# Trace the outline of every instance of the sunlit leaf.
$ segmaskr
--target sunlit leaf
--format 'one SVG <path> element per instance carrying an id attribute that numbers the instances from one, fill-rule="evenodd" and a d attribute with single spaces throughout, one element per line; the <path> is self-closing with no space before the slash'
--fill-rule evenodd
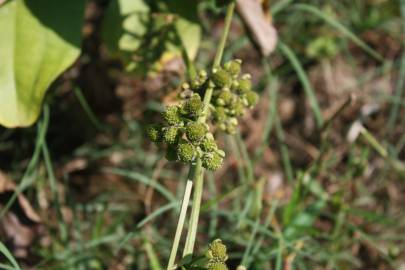
<path id="1" fill-rule="evenodd" d="M 0 124 L 9 127 L 28 126 L 34 123 L 40 113 L 41 106 L 45 93 L 53 81 L 74 62 L 80 53 L 81 33 L 85 1 L 79 0 L 62 1 L 46 0 L 16 0 L 8 2 L 0 7 L 0 57 L 1 61 L 0 70 Z"/>

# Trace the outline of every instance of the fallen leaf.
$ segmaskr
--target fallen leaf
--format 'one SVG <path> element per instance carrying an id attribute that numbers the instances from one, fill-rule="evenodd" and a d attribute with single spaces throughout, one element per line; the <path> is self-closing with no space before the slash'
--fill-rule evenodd
<path id="1" fill-rule="evenodd" d="M 266 17 L 261 6 L 260 2 L 255 0 L 237 0 L 237 10 L 250 32 L 253 40 L 260 49 L 261 53 L 265 56 L 268 56 L 275 49 L 277 42 L 277 32 L 271 23 Z"/>

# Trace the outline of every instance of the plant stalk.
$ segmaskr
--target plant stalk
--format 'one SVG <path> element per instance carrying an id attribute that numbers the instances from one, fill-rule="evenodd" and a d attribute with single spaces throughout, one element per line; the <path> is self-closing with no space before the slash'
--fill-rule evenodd
<path id="1" fill-rule="evenodd" d="M 197 232 L 198 223 L 201 201 L 202 197 L 203 187 L 204 170 L 202 167 L 201 159 L 197 157 L 196 164 L 196 169 L 194 181 L 195 183 L 195 187 L 193 195 L 192 210 L 189 229 L 187 235 L 186 242 L 183 254 L 183 257 L 193 253 L 194 246 Z M 214 59 L 213 66 L 214 68 L 220 65 L 220 64 L 225 46 L 229 31 L 235 6 L 234 1 L 228 5 L 225 20 L 224 26 L 224 30 L 221 37 L 219 46 Z M 210 85 L 206 90 L 203 101 L 204 106 L 202 115 L 196 120 L 201 123 L 205 123 L 208 114 L 209 106 L 214 89 L 210 81 Z"/>
<path id="2" fill-rule="evenodd" d="M 167 270 L 172 270 L 174 266 L 176 256 L 182 231 L 184 226 L 184 223 L 186 215 L 193 183 L 189 178 L 187 181 L 184 194 L 179 217 L 175 235 L 173 242 L 173 245 L 171 251 L 167 268 Z"/>

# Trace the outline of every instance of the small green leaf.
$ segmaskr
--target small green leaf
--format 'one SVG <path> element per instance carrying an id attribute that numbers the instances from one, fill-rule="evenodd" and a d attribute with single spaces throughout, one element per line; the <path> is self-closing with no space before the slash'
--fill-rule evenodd
<path id="1" fill-rule="evenodd" d="M 170 11 L 178 16 L 175 22 L 175 28 L 182 45 L 188 56 L 192 60 L 196 57 L 199 47 L 201 39 L 201 26 L 199 22 L 197 6 L 197 1 L 193 0 L 180 0 L 176 1 L 169 1 L 168 3 Z"/>
<path id="2" fill-rule="evenodd" d="M 80 53 L 81 35 L 85 1 L 79 0 L 62 1 L 46 0 L 15 0 L 6 3 L 0 7 L 0 58 L 2 62 L 0 66 L 0 124 L 9 127 L 28 126 L 34 123 L 40 114 L 41 105 L 46 91 L 54 80 L 73 63 Z"/>
<path id="3" fill-rule="evenodd" d="M 141 44 L 142 39 L 144 35 L 148 30 L 146 26 L 150 11 L 148 5 L 142 0 L 112 0 L 109 5 L 105 17 L 103 25 L 103 38 L 108 49 L 113 55 L 124 56 L 121 54 L 132 54 Z"/>

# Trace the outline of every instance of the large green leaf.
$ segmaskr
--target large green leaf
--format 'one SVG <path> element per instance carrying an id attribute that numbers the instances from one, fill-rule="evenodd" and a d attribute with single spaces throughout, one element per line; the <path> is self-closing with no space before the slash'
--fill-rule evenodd
<path id="1" fill-rule="evenodd" d="M 70 66 L 80 53 L 81 33 L 85 0 L 58 1 L 52 0 L 14 0 L 8 2 L 0 7 L 0 124 L 9 127 L 20 127 L 32 125 L 38 117 L 45 92 L 53 81 L 66 69 Z"/>

